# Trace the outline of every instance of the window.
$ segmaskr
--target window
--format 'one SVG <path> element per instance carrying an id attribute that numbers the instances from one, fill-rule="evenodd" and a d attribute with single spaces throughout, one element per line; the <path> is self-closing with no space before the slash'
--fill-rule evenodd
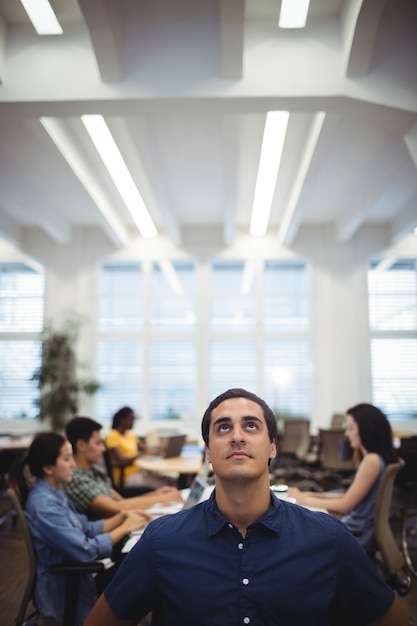
<path id="1" fill-rule="evenodd" d="M 244 262 L 226 261 L 224 262 L 213 262 L 211 268 L 211 329 L 215 332 L 237 333 L 256 329 L 256 299 L 252 293 L 244 293 L 242 288 L 245 268 Z"/>
<path id="2" fill-rule="evenodd" d="M 99 282 L 97 376 L 102 386 L 97 395 L 97 419 L 109 419 L 121 406 L 129 405 L 140 415 L 151 421 L 172 420 L 194 414 L 196 402 L 196 348 L 195 277 L 194 264 L 187 261 L 150 263 L 144 267 L 138 263 L 106 263 L 101 266 Z"/>
<path id="3" fill-rule="evenodd" d="M 196 403 L 196 349 L 194 339 L 180 338 L 176 339 L 158 338 L 153 338 L 151 342 L 150 375 L 150 407 L 152 420 L 177 419 L 190 415 L 194 415 Z"/>
<path id="4" fill-rule="evenodd" d="M 300 416 L 310 414 L 311 390 L 308 271 L 305 262 L 278 262 L 256 263 L 216 259 L 211 262 L 195 262 L 184 260 L 136 263 L 104 263 L 99 270 L 97 377 L 102 386 L 97 395 L 97 420 L 108 420 L 120 406 L 128 404 L 144 419 L 144 427 L 164 422 L 163 427 L 180 419 L 183 424 L 194 425 L 198 402 L 206 406 L 215 396 L 231 387 L 244 387 L 264 397 L 269 404 L 282 413 Z"/>
<path id="5" fill-rule="evenodd" d="M 379 270 L 376 262 L 371 262 L 368 274 L 369 306 L 369 319 L 370 323 L 373 402 L 391 417 L 417 417 L 417 261 L 408 259 L 398 261 L 387 270 Z"/>
<path id="6" fill-rule="evenodd" d="M 140 264 L 105 264 L 101 269 L 99 276 L 98 315 L 98 330 L 104 332 L 119 332 L 124 333 L 141 330 L 143 326 L 143 279 Z"/>
<path id="7" fill-rule="evenodd" d="M 151 321 L 152 329 L 157 331 L 180 332 L 194 331 L 196 322 L 195 303 L 195 269 L 193 263 L 185 262 L 166 263 L 160 264 L 155 262 L 152 266 L 151 289 Z"/>
<path id="8" fill-rule="evenodd" d="M 31 380 L 34 371 L 39 367 L 41 358 L 41 345 L 40 334 L 43 328 L 44 290 L 44 275 L 23 263 L 1 263 L 0 268 L 0 420 L 10 420 L 20 418 L 36 418 L 37 410 L 35 403 L 38 393 L 36 382 Z"/>
<path id="9" fill-rule="evenodd" d="M 266 261 L 264 265 L 255 266 L 254 262 L 214 261 L 211 268 L 211 330 L 209 375 L 211 398 L 230 387 L 243 387 L 264 397 L 271 407 L 286 415 L 306 416 L 310 414 L 311 391 L 311 368 L 310 363 L 308 274 L 305 262 Z"/>

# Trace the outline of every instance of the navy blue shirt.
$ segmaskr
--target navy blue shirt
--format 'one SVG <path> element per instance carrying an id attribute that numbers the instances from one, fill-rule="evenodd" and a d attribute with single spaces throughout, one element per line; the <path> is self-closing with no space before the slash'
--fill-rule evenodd
<path id="1" fill-rule="evenodd" d="M 298 505 L 279 500 L 271 493 L 271 507 L 254 523 L 248 527 L 245 539 L 222 515 L 215 504 L 215 491 L 209 500 L 189 509 L 151 522 L 142 537 L 126 558 L 104 593 L 111 608 L 120 618 L 141 620 L 149 611 L 153 610 L 153 624 L 160 626 L 236 626 L 243 623 L 252 626 L 318 626 L 343 625 L 361 626 L 375 621 L 386 612 L 394 600 L 394 595 L 381 578 L 375 566 L 356 540 L 340 521 L 328 514 L 310 511 Z"/>

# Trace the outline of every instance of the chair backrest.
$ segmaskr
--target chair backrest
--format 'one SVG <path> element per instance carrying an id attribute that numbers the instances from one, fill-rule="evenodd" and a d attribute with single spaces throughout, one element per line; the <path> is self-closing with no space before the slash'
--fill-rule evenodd
<path id="1" fill-rule="evenodd" d="M 116 484 L 114 480 L 113 469 L 114 464 L 110 450 L 106 447 L 103 454 L 103 457 L 107 472 L 112 482 L 113 488 L 119 491 L 123 487 L 124 479 L 124 467 L 117 465 L 120 470 L 119 478 L 119 482 Z"/>
<path id="2" fill-rule="evenodd" d="M 346 420 L 346 414 L 342 413 L 333 413 L 332 417 L 331 418 L 331 428 L 340 428 L 338 429 L 344 428 Z"/>
<path id="3" fill-rule="evenodd" d="M 283 436 L 279 444 L 279 452 L 283 454 L 293 454 L 297 459 L 301 460 L 305 458 L 310 446 L 310 420 L 303 418 L 287 418 L 284 422 Z"/>
<path id="4" fill-rule="evenodd" d="M 374 522 L 374 534 L 378 547 L 383 559 L 384 565 L 388 575 L 391 576 L 400 570 L 404 565 L 404 558 L 394 538 L 389 521 L 394 482 L 399 470 L 403 467 L 404 463 L 401 459 L 399 462 L 387 465 L 383 474 L 378 491 L 375 509 Z"/>
<path id="5" fill-rule="evenodd" d="M 63 626 L 73 626 L 75 622 L 76 612 L 81 579 L 81 575 L 96 574 L 104 570 L 104 563 L 100 561 L 93 561 L 89 562 L 75 562 L 59 563 L 49 568 L 50 572 L 57 575 L 64 575 L 66 579 Z M 19 499 L 14 489 L 8 488 L 7 492 L 16 513 L 24 539 L 29 561 L 26 584 L 15 622 L 17 626 L 22 626 L 25 622 L 25 618 L 30 601 L 34 604 L 37 562 L 35 551 L 27 520 Z M 40 618 L 35 622 L 41 626 L 62 626 L 54 618 Z M 37 609 L 26 618 L 33 617 L 38 614 Z"/>
<path id="6" fill-rule="evenodd" d="M 16 493 L 13 489 L 9 488 L 7 492 L 12 505 L 16 512 L 16 514 L 21 530 L 25 544 L 28 558 L 28 565 L 26 582 L 23 594 L 15 621 L 16 626 L 20 626 L 24 622 L 28 607 L 30 603 L 33 599 L 36 580 L 36 556 L 26 518 L 19 499 Z M 35 611 L 32 616 L 36 614 Z"/>
<path id="7" fill-rule="evenodd" d="M 343 460 L 340 454 L 339 442 L 344 439 L 344 429 L 330 428 L 332 429 L 319 429 L 320 451 L 320 461 L 322 469 L 341 471 L 351 471 L 355 470 L 355 464 L 353 460 Z"/>

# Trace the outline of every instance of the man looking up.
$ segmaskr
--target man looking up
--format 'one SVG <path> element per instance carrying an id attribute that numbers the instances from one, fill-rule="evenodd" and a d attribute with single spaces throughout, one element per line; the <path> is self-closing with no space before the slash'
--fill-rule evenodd
<path id="1" fill-rule="evenodd" d="M 264 626 L 405 626 L 409 623 L 392 591 L 381 578 L 374 564 L 344 524 L 327 513 L 313 512 L 299 505 L 279 500 L 269 489 L 268 463 L 277 453 L 277 428 L 275 416 L 266 403 L 254 394 L 242 389 L 231 389 L 214 399 L 203 416 L 202 431 L 207 458 L 211 462 L 216 478 L 215 490 L 207 501 L 173 515 L 165 516 L 151 522 L 93 608 L 84 626 L 134 626 L 151 610 L 153 626 L 234 626 L 238 624 Z"/>
<path id="2" fill-rule="evenodd" d="M 181 494 L 176 488 L 167 486 L 138 496 L 124 498 L 112 488 L 111 481 L 96 465 L 102 461 L 105 447 L 101 435 L 101 424 L 87 417 L 75 417 L 66 424 L 66 435 L 72 446 L 74 458 L 76 465 L 73 470 L 73 477 L 71 482 L 65 485 L 64 490 L 79 512 L 93 518 L 113 515 L 119 511 L 128 510 L 144 510 L 156 503 L 183 502 Z"/>

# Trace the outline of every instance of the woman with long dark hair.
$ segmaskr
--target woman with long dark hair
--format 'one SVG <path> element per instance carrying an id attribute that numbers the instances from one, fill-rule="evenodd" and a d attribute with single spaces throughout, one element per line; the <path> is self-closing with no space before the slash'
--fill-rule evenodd
<path id="1" fill-rule="evenodd" d="M 301 491 L 297 488 L 288 489 L 288 495 L 295 498 L 298 503 L 309 506 L 324 507 L 331 513 L 340 516 L 342 520 L 368 552 L 373 552 L 376 548 L 373 535 L 374 512 L 379 485 L 386 465 L 397 462 L 398 458 L 394 450 L 391 426 L 385 414 L 379 409 L 371 404 L 361 403 L 347 410 L 347 422 L 345 434 L 354 452 L 354 457 L 359 464 L 353 482 L 344 493 L 330 492 L 319 493 Z"/>
<path id="2" fill-rule="evenodd" d="M 111 556 L 113 547 L 131 531 L 144 526 L 149 520 L 148 516 L 125 511 L 105 520 L 89 521 L 86 516 L 77 513 L 71 502 L 61 489 L 61 485 L 71 481 L 74 464 L 71 445 L 62 435 L 54 432 L 43 432 L 36 435 L 25 457 L 9 471 L 9 484 L 19 495 L 26 514 L 37 557 L 37 575 L 35 593 L 36 605 L 42 617 L 51 617 L 62 623 L 65 591 L 65 577 L 49 573 L 49 569 L 52 565 L 65 561 L 86 562 Z M 77 626 L 82 624 L 97 597 L 97 589 L 94 579 L 87 574 L 81 582 L 76 622 Z"/>

